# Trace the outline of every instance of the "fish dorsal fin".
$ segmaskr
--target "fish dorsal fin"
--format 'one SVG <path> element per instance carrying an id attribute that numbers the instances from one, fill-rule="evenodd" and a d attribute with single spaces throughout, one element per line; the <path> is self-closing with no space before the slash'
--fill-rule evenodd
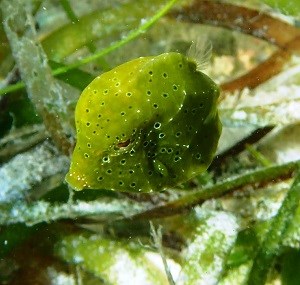
<path id="1" fill-rule="evenodd" d="M 187 52 L 187 57 L 195 62 L 197 66 L 197 70 L 199 71 L 203 71 L 204 70 L 208 67 L 210 60 L 212 52 L 212 45 L 211 41 L 207 40 L 206 38 L 202 39 L 198 38 L 197 40 L 193 41 L 190 47 Z"/>

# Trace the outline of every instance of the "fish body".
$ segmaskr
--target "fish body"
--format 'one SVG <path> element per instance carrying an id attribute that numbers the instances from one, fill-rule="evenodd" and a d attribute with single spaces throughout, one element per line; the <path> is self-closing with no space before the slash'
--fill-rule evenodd
<path id="1" fill-rule="evenodd" d="M 185 181 L 206 170 L 213 158 L 221 131 L 221 126 L 217 110 L 217 101 L 219 94 L 219 88 L 208 76 L 197 70 L 197 65 L 195 61 L 179 53 L 172 52 L 155 56 L 138 58 L 123 64 L 95 78 L 82 93 L 76 107 L 75 116 L 77 135 L 77 142 L 73 154 L 70 169 L 66 177 L 67 183 L 76 190 L 88 189 L 106 189 L 129 192 L 146 192 L 159 191 Z"/>

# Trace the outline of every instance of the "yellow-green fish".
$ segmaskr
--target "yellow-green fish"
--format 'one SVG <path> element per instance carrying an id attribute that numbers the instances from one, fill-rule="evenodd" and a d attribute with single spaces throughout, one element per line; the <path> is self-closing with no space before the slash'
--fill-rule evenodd
<path id="1" fill-rule="evenodd" d="M 77 142 L 72 158 L 70 169 L 66 177 L 68 184 L 76 190 L 88 189 L 106 189 L 129 192 L 144 192 L 159 191 L 185 181 L 206 170 L 213 158 L 221 131 L 221 126 L 217 110 L 217 101 L 219 94 L 219 88 L 208 76 L 198 70 L 196 61 L 179 53 L 171 52 L 155 56 L 138 58 L 123 64 L 95 78 L 82 93 L 76 107 L 75 115 L 77 134 Z"/>

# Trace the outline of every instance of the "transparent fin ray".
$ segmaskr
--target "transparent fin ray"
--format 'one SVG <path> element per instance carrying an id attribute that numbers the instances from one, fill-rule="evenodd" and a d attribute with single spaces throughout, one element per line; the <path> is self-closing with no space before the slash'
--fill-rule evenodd
<path id="1" fill-rule="evenodd" d="M 202 71 L 206 69 L 208 66 L 211 58 L 212 50 L 212 45 L 211 41 L 207 40 L 206 38 L 202 39 L 197 37 L 196 41 L 192 41 L 192 43 L 190 47 L 187 52 L 187 57 L 192 60 L 196 62 L 197 68 L 198 71 Z"/>

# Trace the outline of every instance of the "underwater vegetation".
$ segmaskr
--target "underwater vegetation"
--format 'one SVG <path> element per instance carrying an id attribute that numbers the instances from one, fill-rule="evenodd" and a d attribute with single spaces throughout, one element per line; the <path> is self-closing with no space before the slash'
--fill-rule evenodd
<path id="1" fill-rule="evenodd" d="M 300 144 L 300 27 L 300 1 L 270 0 L 261 1 L 151 0 L 76 1 L 72 0 L 2 0 L 0 4 L 0 162 L 0 284 L 299 284 L 300 248 L 300 178 L 299 174 Z"/>

